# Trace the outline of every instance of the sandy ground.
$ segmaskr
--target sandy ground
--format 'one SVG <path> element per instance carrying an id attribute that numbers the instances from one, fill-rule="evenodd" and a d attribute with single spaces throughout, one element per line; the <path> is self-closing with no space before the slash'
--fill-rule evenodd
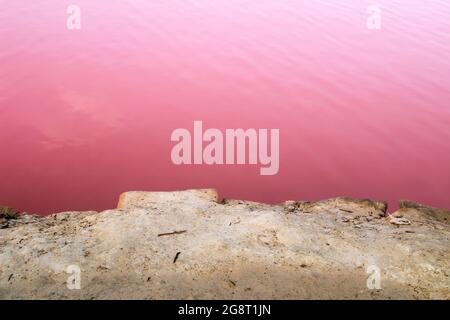
<path id="1" fill-rule="evenodd" d="M 23 214 L 18 216 L 12 209 L 0 209 L 0 299 L 7 299 L 307 299 L 450 299 L 449 261 L 449 211 L 421 206 L 410 202 L 401 202 L 401 209 L 390 216 L 386 215 L 386 204 L 381 202 L 340 198 L 314 202 L 288 201 L 277 206 L 237 200 L 217 202 L 218 196 L 214 189 L 173 192 L 129 192 L 121 196 L 117 209 L 100 212 L 65 212 L 43 217 Z"/>

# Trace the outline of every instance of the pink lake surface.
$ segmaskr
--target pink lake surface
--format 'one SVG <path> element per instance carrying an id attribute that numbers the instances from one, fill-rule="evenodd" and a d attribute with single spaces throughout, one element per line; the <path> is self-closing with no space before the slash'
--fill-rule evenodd
<path id="1" fill-rule="evenodd" d="M 29 1 L 0 1 L 0 203 L 30 212 L 42 214 L 65 210 L 103 209 L 115 207 L 120 192 L 131 190 L 169 190 L 210 187 L 218 188 L 222 196 L 275 203 L 290 199 L 311 200 L 342 196 L 388 200 L 393 209 L 398 199 L 409 199 L 434 206 L 450 208 L 450 0 L 379 0 L 382 11 L 382 31 L 366 29 L 367 7 L 373 1 L 247 0 L 117 0 Z M 280 172 L 274 176 L 259 176 L 259 165 L 237 166 L 176 166 L 172 164 L 170 135 L 175 128 L 192 128 L 194 120 L 202 120 L 205 128 L 280 128 Z M 73 3 L 81 7 L 82 30 L 69 32 L 66 27 L 66 7 Z"/>

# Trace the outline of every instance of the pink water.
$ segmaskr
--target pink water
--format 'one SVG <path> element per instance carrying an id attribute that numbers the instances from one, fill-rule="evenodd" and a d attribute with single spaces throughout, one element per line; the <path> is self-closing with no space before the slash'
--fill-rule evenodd
<path id="1" fill-rule="evenodd" d="M 366 29 L 366 8 L 373 1 L 245 0 L 142 0 L 112 1 L 73 0 L 81 8 L 82 30 L 70 31 L 66 28 L 66 8 L 71 2 L 56 0 L 24 1 L 0 1 L 0 203 L 31 212 L 46 213 L 65 210 L 102 209 L 114 207 L 120 193 L 129 190 L 172 190 L 189 188 L 216 187 L 224 197 L 276 202 L 288 199 L 311 200 L 344 195 L 388 200 L 393 207 L 398 199 L 405 198 L 435 206 L 450 208 L 450 1 L 379 0 L 382 10 L 382 31 Z M 170 133 L 177 128 L 192 128 L 193 120 L 202 120 L 205 127 L 226 128 L 280 128 L 280 172 L 274 176 L 259 176 L 259 166 L 174 166 L 170 158 Z"/>

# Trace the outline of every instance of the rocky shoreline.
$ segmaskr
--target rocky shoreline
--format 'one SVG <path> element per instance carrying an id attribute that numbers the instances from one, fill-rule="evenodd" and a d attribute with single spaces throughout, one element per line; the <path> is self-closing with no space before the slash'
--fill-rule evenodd
<path id="1" fill-rule="evenodd" d="M 12 209 L 0 207 L 0 299 L 294 299 L 450 299 L 450 241 L 449 211 L 420 205 L 407 201 L 400 202 L 400 209 L 391 215 L 386 214 L 387 206 L 385 202 L 339 198 L 313 202 L 301 201 L 287 201 L 279 206 L 239 200 L 225 200 L 219 203 L 218 193 L 213 189 L 172 192 L 128 192 L 121 195 L 117 209 L 100 212 L 65 212 L 43 217 L 18 213 Z"/>

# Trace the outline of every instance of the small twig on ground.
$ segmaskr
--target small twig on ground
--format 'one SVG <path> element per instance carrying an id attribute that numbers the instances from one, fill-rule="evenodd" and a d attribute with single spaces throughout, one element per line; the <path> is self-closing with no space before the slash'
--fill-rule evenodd
<path id="1" fill-rule="evenodd" d="M 158 237 L 164 236 L 173 235 L 181 234 L 187 232 L 187 230 L 182 230 L 180 231 L 176 231 L 165 233 L 158 234 Z"/>
<path id="2" fill-rule="evenodd" d="M 177 263 L 175 262 L 177 261 L 179 256 L 181 253 L 182 252 L 177 252 L 174 258 L 173 263 Z"/>
<path id="3" fill-rule="evenodd" d="M 241 220 L 239 216 L 236 220 L 230 222 L 229 225 L 230 226 L 234 224 L 237 224 L 241 222 Z"/>
<path id="4" fill-rule="evenodd" d="M 353 211 L 345 209 L 339 208 L 340 211 L 348 212 L 349 213 L 353 213 Z"/>

